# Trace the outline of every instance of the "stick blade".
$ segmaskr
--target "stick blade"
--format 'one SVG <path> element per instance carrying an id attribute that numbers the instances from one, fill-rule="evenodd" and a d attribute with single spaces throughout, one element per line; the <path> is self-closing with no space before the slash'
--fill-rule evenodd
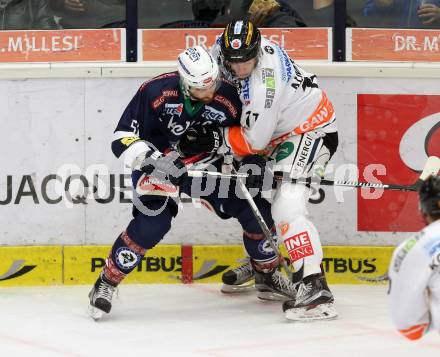
<path id="1" fill-rule="evenodd" d="M 419 180 L 426 180 L 429 176 L 433 175 L 437 176 L 440 169 L 440 158 L 436 156 L 430 156 L 427 161 L 419 178 Z"/>

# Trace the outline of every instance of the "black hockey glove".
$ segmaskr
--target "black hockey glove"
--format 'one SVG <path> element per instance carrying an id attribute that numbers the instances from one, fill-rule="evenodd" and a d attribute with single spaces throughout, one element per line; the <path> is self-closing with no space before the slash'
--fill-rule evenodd
<path id="1" fill-rule="evenodd" d="M 256 188 L 262 191 L 264 184 L 265 178 L 266 176 L 266 182 L 267 188 L 272 188 L 273 176 L 272 170 L 270 170 L 270 164 L 262 156 L 258 155 L 249 155 L 242 160 L 240 164 L 240 172 L 249 174 L 246 180 L 246 186 L 249 188 Z"/>
<path id="2" fill-rule="evenodd" d="M 182 136 L 179 143 L 178 148 L 181 154 L 186 157 L 192 155 L 203 153 L 215 153 L 222 144 L 223 140 L 220 129 L 213 126 L 208 126 L 196 125 L 189 128 Z"/>
<path id="3" fill-rule="evenodd" d="M 172 185 L 178 186 L 186 173 L 185 165 L 179 157 L 178 152 L 172 151 L 165 155 L 158 151 L 151 150 L 146 153 L 145 158 L 141 165 L 141 169 L 144 173 L 148 175 L 156 178 L 160 180 L 169 181 Z"/>

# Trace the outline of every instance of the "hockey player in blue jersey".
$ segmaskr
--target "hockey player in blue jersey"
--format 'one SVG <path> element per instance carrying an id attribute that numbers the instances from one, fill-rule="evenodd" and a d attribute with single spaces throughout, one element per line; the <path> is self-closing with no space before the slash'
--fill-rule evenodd
<path id="1" fill-rule="evenodd" d="M 170 229 L 172 220 L 178 212 L 178 206 L 173 198 L 183 192 L 191 196 L 200 195 L 200 191 L 193 193 L 192 186 L 193 181 L 186 173 L 185 161 L 177 151 L 181 136 L 195 126 L 205 125 L 225 126 L 238 125 L 241 117 L 241 103 L 234 85 L 220 78 L 218 66 L 209 53 L 200 46 L 185 50 L 178 56 L 177 71 L 163 74 L 144 83 L 135 95 L 125 110 L 115 130 L 111 149 L 116 156 L 124 160 L 124 164 L 132 169 L 133 192 L 134 200 L 133 217 L 125 230 L 116 238 L 103 269 L 89 294 L 90 303 L 89 312 L 93 318 L 98 319 L 105 313 L 110 313 L 113 293 L 116 287 L 139 263 L 148 250 L 158 244 Z M 253 261 L 265 267 L 265 279 L 261 283 L 267 290 L 291 299 L 295 287 L 276 268 L 279 264 L 279 257 L 270 249 L 262 231 L 254 217 L 246 200 L 238 198 L 232 184 L 226 195 L 219 195 L 219 186 L 210 194 L 202 197 L 213 210 L 223 219 L 233 217 L 237 219 L 243 228 L 243 239 L 246 250 Z M 207 136 L 205 141 L 198 140 L 198 145 L 204 145 L 204 149 L 196 151 L 215 152 L 220 144 L 215 136 L 216 130 L 207 130 Z M 262 198 L 255 198 L 256 202 L 269 227 L 274 227 L 270 214 L 270 204 Z M 191 142 L 181 146 L 186 148 L 185 153 L 191 153 Z"/>

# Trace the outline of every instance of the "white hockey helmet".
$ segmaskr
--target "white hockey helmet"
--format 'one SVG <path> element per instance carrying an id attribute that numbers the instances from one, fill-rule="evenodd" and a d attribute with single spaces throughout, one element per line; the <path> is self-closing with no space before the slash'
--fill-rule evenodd
<path id="1" fill-rule="evenodd" d="M 209 88 L 219 83 L 219 69 L 217 64 L 207 50 L 200 46 L 196 46 L 187 49 L 179 54 L 177 62 L 177 67 L 185 93 L 188 97 L 190 88 L 196 88 L 200 89 Z"/>

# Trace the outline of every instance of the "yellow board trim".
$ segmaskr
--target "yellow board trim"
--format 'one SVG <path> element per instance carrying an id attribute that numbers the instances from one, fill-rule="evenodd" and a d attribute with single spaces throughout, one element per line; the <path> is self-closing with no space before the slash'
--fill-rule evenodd
<path id="1" fill-rule="evenodd" d="M 112 246 L 24 246 L 22 247 L 0 247 L 0 287 L 17 286 L 48 285 L 67 284 L 65 285 L 91 284 L 95 281 L 105 263 Z M 325 246 L 323 264 L 329 284 L 370 284 L 380 280 L 386 274 L 394 247 L 360 246 Z M 148 250 L 140 265 L 125 279 L 123 283 L 151 283 L 170 284 L 181 283 L 182 266 L 181 245 L 158 245 L 154 249 Z M 207 246 L 197 245 L 192 247 L 193 275 L 193 283 L 220 283 L 222 274 L 229 269 L 239 266 L 246 255 L 241 245 Z M 283 246 L 282 248 L 283 255 L 287 256 Z"/>
<path id="2" fill-rule="evenodd" d="M 158 283 L 165 284 L 180 283 L 181 269 L 181 248 L 177 245 L 159 245 L 148 251 L 146 255 L 138 266 L 127 277 L 123 283 Z M 105 264 L 105 260 L 108 256 L 111 248 L 110 246 L 70 246 L 64 248 L 64 260 L 65 264 L 64 275 L 64 281 L 66 285 L 89 284 L 94 282 Z"/>
<path id="3" fill-rule="evenodd" d="M 58 285 L 63 283 L 63 261 L 62 252 L 63 248 L 60 246 L 26 246 L 22 247 L 0 247 L 0 287 L 13 286 L 22 286 L 33 285 L 37 286 L 50 285 Z"/>

